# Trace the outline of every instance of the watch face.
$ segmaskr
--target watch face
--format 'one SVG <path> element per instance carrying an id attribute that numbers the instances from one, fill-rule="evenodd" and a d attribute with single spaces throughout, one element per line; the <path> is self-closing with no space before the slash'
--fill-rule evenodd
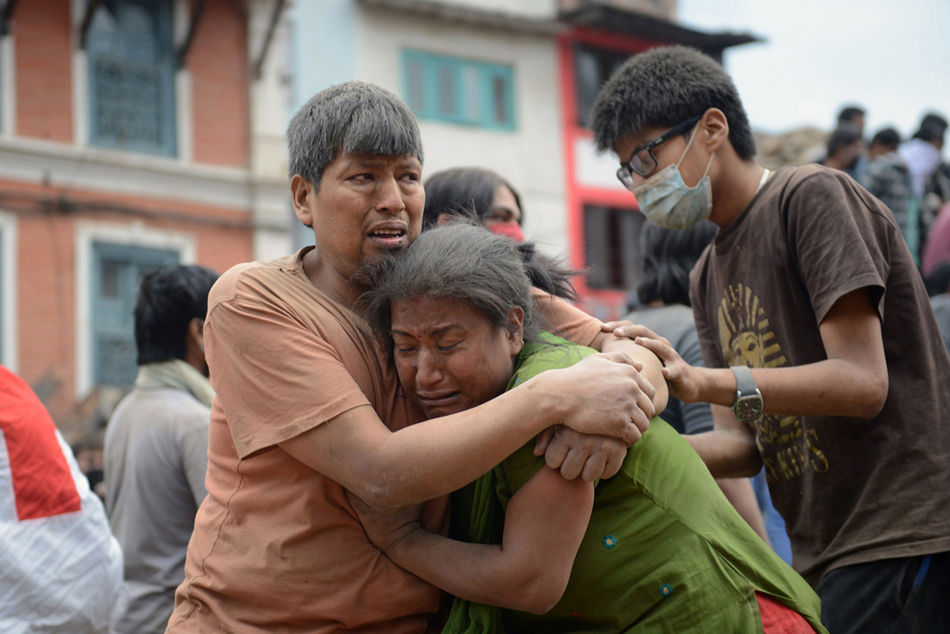
<path id="1" fill-rule="evenodd" d="M 763 404 L 761 396 L 757 395 L 738 398 L 734 410 L 738 419 L 743 422 L 754 420 L 762 415 Z"/>

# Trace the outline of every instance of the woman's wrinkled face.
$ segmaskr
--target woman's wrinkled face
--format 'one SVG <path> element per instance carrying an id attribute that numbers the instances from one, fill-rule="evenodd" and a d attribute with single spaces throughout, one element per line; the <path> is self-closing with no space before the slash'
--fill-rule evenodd
<path id="1" fill-rule="evenodd" d="M 467 304 L 449 299 L 431 299 L 426 298 L 394 302 L 391 310 L 395 365 L 401 382 L 408 395 L 420 405 L 429 419 L 460 412 L 485 402 L 503 392 L 513 373 L 513 360 L 522 348 L 522 308 L 516 307 L 509 312 L 510 329 L 496 327 L 484 315 Z"/>

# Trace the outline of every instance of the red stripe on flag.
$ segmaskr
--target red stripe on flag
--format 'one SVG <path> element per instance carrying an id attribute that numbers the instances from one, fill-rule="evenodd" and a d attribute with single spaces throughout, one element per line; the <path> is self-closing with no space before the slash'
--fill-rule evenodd
<path id="1" fill-rule="evenodd" d="M 81 510 L 81 501 L 68 463 L 56 435 L 56 427 L 45 408 L 26 383 L 4 367 L 0 366 L 0 429 L 3 433 L 9 458 L 17 512 L 19 520 L 43 518 Z"/>

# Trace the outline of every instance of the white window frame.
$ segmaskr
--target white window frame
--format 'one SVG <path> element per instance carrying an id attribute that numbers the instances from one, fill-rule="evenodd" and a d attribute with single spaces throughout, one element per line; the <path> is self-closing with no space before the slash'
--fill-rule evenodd
<path id="1" fill-rule="evenodd" d="M 2 82 L 0 105 L 0 134 L 5 137 L 11 137 L 16 135 L 16 94 L 15 31 L 11 28 L 6 36 L 0 38 L 0 82 Z"/>
<path id="2" fill-rule="evenodd" d="M 75 146 L 109 154 L 128 155 L 124 151 L 107 149 L 89 144 L 89 79 L 87 53 L 79 47 L 82 22 L 85 16 L 86 0 L 71 0 L 73 32 L 72 76 L 73 127 L 73 139 Z M 193 141 L 192 76 L 187 67 L 183 69 L 176 68 L 174 80 L 175 94 L 176 156 L 148 155 L 158 160 L 163 160 L 189 164 L 193 162 Z M 172 10 L 173 34 L 173 44 L 176 50 L 187 34 L 192 14 L 189 0 L 173 0 Z"/>
<path id="3" fill-rule="evenodd" d="M 93 387 L 92 348 L 92 307 L 91 303 L 93 259 L 93 244 L 98 242 L 178 251 L 180 264 L 194 264 L 196 257 L 196 237 L 191 234 L 154 229 L 146 226 L 140 221 L 125 225 L 81 221 L 76 224 L 76 253 L 75 272 L 76 309 L 75 330 L 76 341 L 75 392 L 77 401 L 83 399 Z"/>
<path id="4" fill-rule="evenodd" d="M 7 212 L 0 211 L 0 252 L 2 252 L 2 262 L 0 262 L 0 304 L 2 304 L 2 313 L 0 331 L 0 339 L 3 343 L 0 358 L 0 363 L 15 373 L 17 372 L 18 349 L 17 344 L 17 265 L 17 220 L 15 215 Z"/>

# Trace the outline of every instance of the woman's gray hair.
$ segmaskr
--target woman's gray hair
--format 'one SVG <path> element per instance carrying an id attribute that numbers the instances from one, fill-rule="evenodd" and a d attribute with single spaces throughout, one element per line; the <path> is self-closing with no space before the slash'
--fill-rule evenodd
<path id="1" fill-rule="evenodd" d="M 481 227 L 458 223 L 433 229 L 421 234 L 405 252 L 387 261 L 373 281 L 374 289 L 361 296 L 360 306 L 371 326 L 383 340 L 391 342 L 391 308 L 394 302 L 416 299 L 447 299 L 466 304 L 485 315 L 494 326 L 509 329 L 508 311 L 518 305 L 525 313 L 523 327 L 525 341 L 535 341 L 539 333 L 538 317 L 533 305 L 532 288 L 521 253 L 515 244 L 506 237 L 495 235 Z"/>
<path id="2" fill-rule="evenodd" d="M 289 176 L 299 175 L 313 184 L 315 189 L 319 189 L 324 169 L 341 153 L 352 152 L 389 156 L 413 156 L 423 163 L 423 151 L 420 132 L 414 115 L 395 93 L 369 83 L 355 81 L 333 86 L 316 94 L 294 116 L 288 127 Z"/>

